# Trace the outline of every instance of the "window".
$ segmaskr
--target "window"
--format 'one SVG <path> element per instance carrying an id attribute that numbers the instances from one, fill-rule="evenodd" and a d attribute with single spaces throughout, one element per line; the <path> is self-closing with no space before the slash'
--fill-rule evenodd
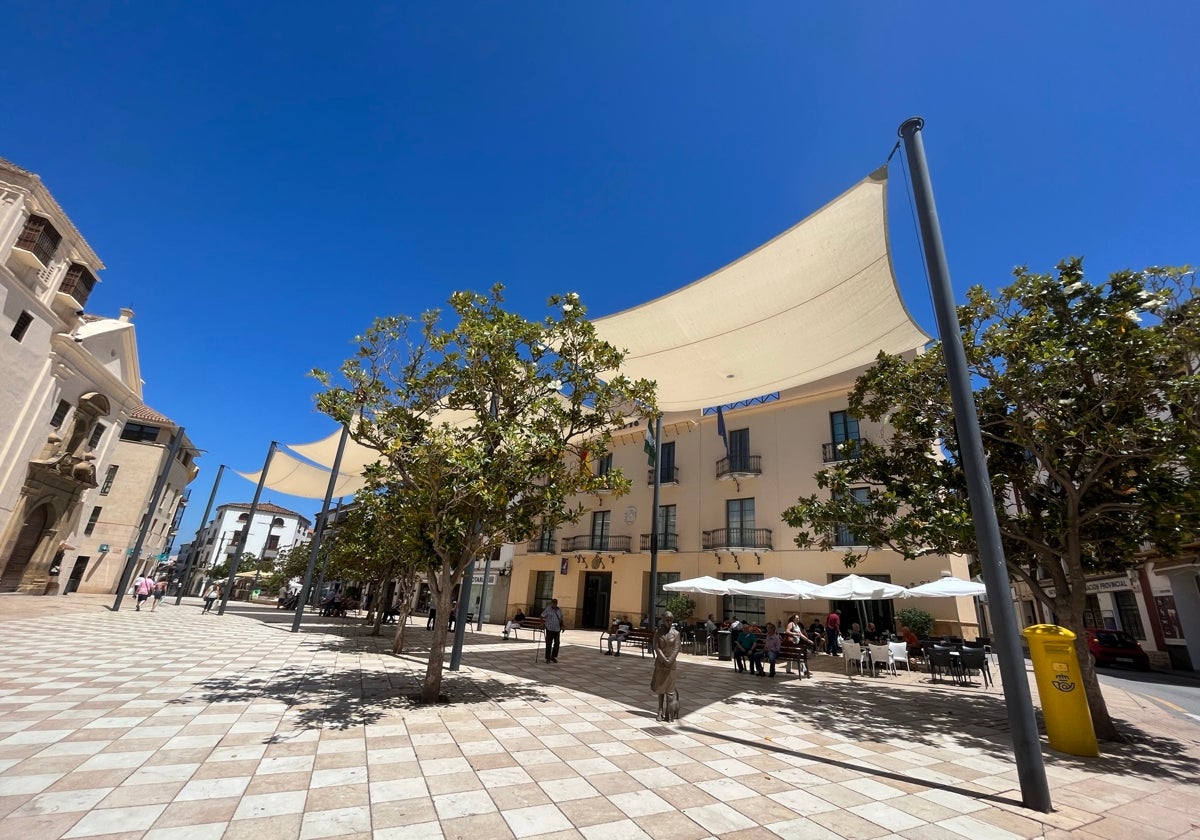
<path id="1" fill-rule="evenodd" d="M 67 269 L 63 283 L 60 288 L 60 292 L 71 296 L 81 307 L 85 305 L 96 282 L 95 276 L 84 266 L 73 262 Z"/>
<path id="2" fill-rule="evenodd" d="M 33 316 L 28 311 L 22 311 L 18 317 L 10 334 L 17 342 L 21 342 L 33 320 Z"/>
<path id="3" fill-rule="evenodd" d="M 105 477 L 98 495 L 108 495 L 111 489 L 116 476 L 119 469 L 119 465 L 110 465 L 107 470 Z"/>
<path id="4" fill-rule="evenodd" d="M 70 402 L 61 399 L 50 421 L 50 425 L 54 428 L 60 428 L 62 425 L 71 407 Z"/>
<path id="5" fill-rule="evenodd" d="M 152 426 L 135 423 L 126 423 L 119 438 L 124 441 L 145 442 L 156 442 L 160 431 L 159 427 Z"/>
<path id="6" fill-rule="evenodd" d="M 749 435 L 749 429 L 737 429 L 729 432 L 729 455 L 730 467 L 732 471 L 745 471 L 749 469 L 750 454 Z"/>
<path id="7" fill-rule="evenodd" d="M 835 545 L 842 546 L 856 546 L 865 544 L 847 525 L 839 524 L 836 531 L 835 538 Z M 867 503 L 868 499 L 868 488 L 852 488 L 850 491 L 850 497 L 861 504 Z"/>
<path id="8" fill-rule="evenodd" d="M 739 595 L 723 596 L 723 610 L 726 618 L 736 617 L 745 622 L 753 623 L 763 627 L 765 623 L 765 599 Z M 728 573 L 722 576 L 724 580 L 745 583 L 763 580 L 763 574 L 743 573 Z"/>
<path id="9" fill-rule="evenodd" d="M 537 540 L 531 550 L 542 553 L 553 553 L 555 549 L 555 529 L 547 526 L 543 525 Z"/>
<path id="10" fill-rule="evenodd" d="M 755 543 L 755 507 L 753 498 L 727 500 L 727 517 L 728 545 L 753 547 Z"/>
<path id="11" fill-rule="evenodd" d="M 591 550 L 607 550 L 609 541 L 611 518 L 611 511 L 595 511 L 592 516 L 591 538 L 590 545 Z"/>
<path id="12" fill-rule="evenodd" d="M 265 550 L 278 550 L 280 540 L 280 536 L 275 534 L 270 534 L 267 539 Z"/>
<path id="13" fill-rule="evenodd" d="M 658 524 L 658 530 L 660 534 L 674 534 L 676 531 L 676 505 L 660 505 L 659 509 Z"/>
<path id="14" fill-rule="evenodd" d="M 102 438 L 106 428 L 103 424 L 97 423 L 93 430 L 89 439 L 88 446 L 91 449 L 95 449 Z"/>
<path id="15" fill-rule="evenodd" d="M 1147 639 L 1133 591 L 1124 590 L 1112 593 L 1121 629 L 1138 639 Z"/>
<path id="16" fill-rule="evenodd" d="M 45 266 L 49 265 L 61 241 L 62 237 L 47 219 L 32 215 L 26 221 L 24 227 L 15 244 L 16 248 L 22 249 L 30 252 Z"/>
<path id="17" fill-rule="evenodd" d="M 657 574 L 657 587 L 654 597 L 656 616 L 660 616 L 666 609 L 668 601 L 678 593 L 665 591 L 664 587 L 669 584 L 677 582 L 681 579 L 681 573 L 677 572 L 665 572 L 659 571 Z M 649 572 L 646 572 L 647 587 L 649 589 Z"/>
<path id="18" fill-rule="evenodd" d="M 658 464 L 661 483 L 672 483 L 678 480 L 676 474 L 675 447 L 675 441 L 661 443 Z M 653 476 L 652 470 L 650 475 Z"/>
<path id="19" fill-rule="evenodd" d="M 607 453 L 601 457 L 599 461 L 597 475 L 600 476 L 607 476 L 612 472 L 613 466 L 613 457 L 611 453 Z"/>
<path id="20" fill-rule="evenodd" d="M 832 440 L 834 444 L 857 440 L 860 436 L 858 419 L 844 410 L 830 413 Z"/>
<path id="21" fill-rule="evenodd" d="M 95 506 L 92 511 L 84 530 L 85 536 L 90 536 L 94 531 L 100 516 L 102 509 L 100 506 Z"/>
<path id="22" fill-rule="evenodd" d="M 531 605 L 531 615 L 538 616 L 548 606 L 553 597 L 554 577 L 555 573 L 551 571 L 537 571 L 536 576 L 533 601 Z"/>

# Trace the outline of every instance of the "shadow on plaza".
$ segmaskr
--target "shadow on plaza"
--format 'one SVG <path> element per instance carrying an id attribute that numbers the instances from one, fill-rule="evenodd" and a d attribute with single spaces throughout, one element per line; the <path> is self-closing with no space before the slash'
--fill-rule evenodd
<path id="1" fill-rule="evenodd" d="M 927 674 L 901 688 L 887 684 L 887 678 L 844 678 L 838 660 L 814 660 L 820 680 L 758 680 L 690 660 L 686 653 L 678 663 L 678 679 L 684 701 L 683 727 L 687 727 L 687 713 L 700 710 L 688 698 L 717 696 L 752 710 L 746 722 L 761 726 L 779 721 L 855 741 L 886 741 L 916 747 L 946 748 L 949 733 L 954 743 L 1010 765 L 1013 760 L 1010 726 L 1002 691 L 929 682 Z M 375 637 L 362 620 L 307 617 L 303 629 L 325 652 L 383 654 L 387 663 L 403 663 L 403 667 L 378 670 L 279 672 L 267 679 L 203 681 L 199 686 L 211 701 L 242 701 L 269 696 L 297 709 L 299 725 L 348 728 L 418 707 L 414 699 L 423 679 L 430 638 L 422 620 L 407 626 L 403 656 L 390 657 L 395 626 L 385 626 L 383 635 Z M 564 667 L 534 666 L 534 641 L 517 649 L 493 635 L 468 633 L 463 662 L 469 672 L 444 672 L 442 694 L 449 704 L 545 701 L 559 687 L 612 700 L 616 680 L 628 681 L 628 670 L 618 671 L 615 660 L 578 644 L 564 648 Z M 1128 743 L 1103 745 L 1100 759 L 1071 756 L 1042 747 L 1047 764 L 1090 772 L 1155 778 L 1194 784 L 1200 781 L 1200 772 L 1185 743 L 1148 732 L 1129 720 L 1116 721 Z M 801 753 L 806 759 L 844 766 L 875 775 L 919 780 L 847 761 Z M 476 668 L 522 679 L 518 683 L 485 677 Z M 757 740 L 745 742 L 759 749 L 788 751 L 777 745 Z M 986 799 L 983 793 L 950 786 L 946 789 Z M 650 695 L 636 714 L 652 715 Z M 653 663 L 645 659 L 644 678 L 648 680 Z M 739 739 L 695 729 L 714 738 Z"/>

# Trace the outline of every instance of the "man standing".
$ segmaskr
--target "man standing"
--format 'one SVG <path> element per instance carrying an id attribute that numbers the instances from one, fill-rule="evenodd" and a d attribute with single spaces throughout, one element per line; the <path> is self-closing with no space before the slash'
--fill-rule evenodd
<path id="1" fill-rule="evenodd" d="M 547 663 L 557 663 L 557 658 L 560 646 L 560 638 L 563 627 L 563 617 L 562 612 L 558 605 L 557 599 L 552 599 L 549 606 L 544 609 L 541 615 L 545 623 L 545 631 L 546 659 Z"/>
<path id="2" fill-rule="evenodd" d="M 837 655 L 838 649 L 838 637 L 840 633 L 840 610 L 836 610 L 827 616 L 826 629 L 827 641 L 826 652 L 830 655 Z"/>

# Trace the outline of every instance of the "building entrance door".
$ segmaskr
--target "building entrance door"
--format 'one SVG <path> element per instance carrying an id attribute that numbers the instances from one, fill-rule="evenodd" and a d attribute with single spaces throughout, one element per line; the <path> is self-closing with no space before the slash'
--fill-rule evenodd
<path id="1" fill-rule="evenodd" d="M 18 536 L 11 555 L 0 579 L 0 592 L 13 592 L 18 589 L 27 566 L 37 548 L 49 518 L 49 507 L 44 504 L 34 509 L 27 518 Z"/>
<path id="2" fill-rule="evenodd" d="M 86 569 L 90 561 L 90 557 L 84 556 L 78 556 L 64 590 L 64 594 L 68 594 L 77 590 Z"/>
<path id="3" fill-rule="evenodd" d="M 605 572 L 588 572 L 585 577 L 584 586 L 583 606 L 581 618 L 582 627 L 606 629 L 608 625 L 610 599 L 611 595 L 611 573 Z"/>

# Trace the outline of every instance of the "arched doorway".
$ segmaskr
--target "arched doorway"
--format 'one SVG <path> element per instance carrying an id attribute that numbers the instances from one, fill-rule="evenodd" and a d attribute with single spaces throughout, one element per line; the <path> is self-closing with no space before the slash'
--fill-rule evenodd
<path id="1" fill-rule="evenodd" d="M 27 566 L 36 550 L 50 518 L 50 506 L 43 503 L 33 510 L 27 518 L 18 536 L 12 553 L 0 579 L 0 591 L 12 592 L 18 589 Z"/>

